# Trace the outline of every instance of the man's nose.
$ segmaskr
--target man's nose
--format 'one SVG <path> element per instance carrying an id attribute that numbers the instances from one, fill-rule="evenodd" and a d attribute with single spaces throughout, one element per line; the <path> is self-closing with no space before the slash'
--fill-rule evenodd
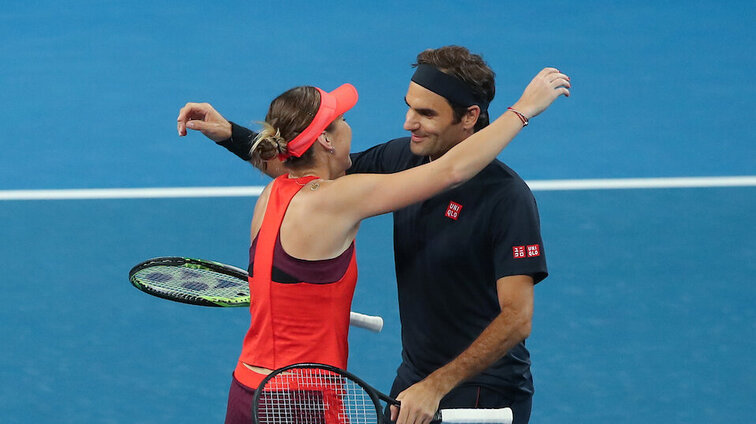
<path id="1" fill-rule="evenodd" d="M 411 131 L 415 130 L 419 128 L 419 121 L 417 118 L 417 114 L 413 110 L 409 109 L 406 114 L 404 126 L 405 130 Z"/>

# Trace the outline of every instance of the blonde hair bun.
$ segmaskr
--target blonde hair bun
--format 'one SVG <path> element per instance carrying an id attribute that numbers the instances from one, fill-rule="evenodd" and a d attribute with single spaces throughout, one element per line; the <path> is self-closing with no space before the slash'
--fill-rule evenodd
<path id="1" fill-rule="evenodd" d="M 267 122 L 260 122 L 263 128 L 255 138 L 250 150 L 250 154 L 253 165 L 259 167 L 265 161 L 275 158 L 278 154 L 286 152 L 287 141 L 280 135 L 280 131 Z"/>

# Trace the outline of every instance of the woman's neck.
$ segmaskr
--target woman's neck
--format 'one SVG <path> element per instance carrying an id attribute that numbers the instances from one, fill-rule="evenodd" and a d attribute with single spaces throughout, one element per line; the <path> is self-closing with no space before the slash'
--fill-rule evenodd
<path id="1" fill-rule="evenodd" d="M 333 173 L 327 163 L 323 163 L 309 167 L 298 169 L 288 169 L 290 178 L 300 178 L 308 176 L 316 176 L 322 179 L 328 180 L 336 178 L 336 176 L 331 174 Z"/>
<path id="2" fill-rule="evenodd" d="M 315 172 L 295 171 L 290 171 L 289 174 L 289 178 L 302 178 L 310 176 L 315 176 L 319 177 L 319 175 Z"/>

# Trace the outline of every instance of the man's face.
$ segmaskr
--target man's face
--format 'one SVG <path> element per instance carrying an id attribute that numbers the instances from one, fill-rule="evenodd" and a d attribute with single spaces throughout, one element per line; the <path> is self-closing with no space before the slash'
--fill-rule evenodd
<path id="1" fill-rule="evenodd" d="M 411 150 L 415 155 L 424 156 L 429 156 L 433 159 L 440 157 L 455 145 L 462 141 L 469 135 L 463 130 L 461 122 L 454 124 L 453 109 L 445 98 L 411 81 L 405 99 L 409 108 L 406 115 L 404 126 L 405 130 L 411 131 Z"/>

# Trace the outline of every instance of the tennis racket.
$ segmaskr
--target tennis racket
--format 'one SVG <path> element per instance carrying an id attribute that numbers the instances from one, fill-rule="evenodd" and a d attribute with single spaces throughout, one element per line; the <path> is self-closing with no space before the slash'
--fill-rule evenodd
<path id="1" fill-rule="evenodd" d="M 222 307 L 240 307 L 249 306 L 250 298 L 247 272 L 240 268 L 212 261 L 180 257 L 157 257 L 138 264 L 129 271 L 129 282 L 140 290 L 155 296 L 173 301 L 203 306 Z M 382 331 L 383 319 L 379 316 L 372 316 L 351 312 L 350 325 L 378 332 Z"/>
<path id="2" fill-rule="evenodd" d="M 332 366 L 312 363 L 302 363 L 284 367 L 276 370 L 264 378 L 255 391 L 252 406 L 252 416 L 255 424 L 384 424 L 381 401 L 391 405 L 400 405 L 398 401 L 380 392 L 349 372 Z M 499 409 L 445 409 L 437 411 L 433 422 L 454 423 L 485 423 L 512 424 L 512 412 L 510 408 Z"/>

